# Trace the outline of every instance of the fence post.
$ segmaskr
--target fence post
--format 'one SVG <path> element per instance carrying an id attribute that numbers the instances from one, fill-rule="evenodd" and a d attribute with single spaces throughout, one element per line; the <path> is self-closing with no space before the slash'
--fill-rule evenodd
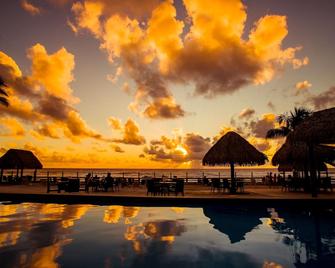
<path id="1" fill-rule="evenodd" d="M 49 176 L 49 171 L 47 171 L 47 193 L 51 192 L 50 191 L 50 187 Z"/>

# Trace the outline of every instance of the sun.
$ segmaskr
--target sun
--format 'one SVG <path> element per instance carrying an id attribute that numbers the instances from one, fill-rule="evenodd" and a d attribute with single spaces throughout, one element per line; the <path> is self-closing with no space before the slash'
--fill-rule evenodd
<path id="1" fill-rule="evenodd" d="M 176 151 L 182 152 L 180 153 L 185 156 L 186 155 L 188 154 L 187 150 L 185 148 L 180 145 L 179 144 L 176 148 Z"/>

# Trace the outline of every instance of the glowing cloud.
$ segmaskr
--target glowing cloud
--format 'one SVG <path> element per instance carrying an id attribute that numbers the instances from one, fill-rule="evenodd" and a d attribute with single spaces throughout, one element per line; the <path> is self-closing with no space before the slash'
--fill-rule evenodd
<path id="1" fill-rule="evenodd" d="M 124 126 L 121 125 L 121 120 L 114 117 L 109 117 L 108 121 L 110 125 L 113 129 L 121 131 L 122 137 L 121 139 L 113 139 L 114 142 L 132 145 L 142 145 L 146 142 L 144 136 L 140 135 L 140 130 L 138 124 L 130 118 L 127 120 Z M 114 147 L 115 150 L 119 152 L 123 152 L 123 150 L 122 149 L 118 147 Z"/>
<path id="2" fill-rule="evenodd" d="M 44 46 L 40 44 L 36 44 L 28 50 L 28 57 L 32 60 L 31 75 L 24 76 L 18 66 L 13 59 L 4 53 L 0 51 L 0 70 L 2 75 L 8 86 L 10 107 L 0 107 L 1 114 L 0 118 L 8 123 L 12 122 L 12 128 L 18 129 L 17 121 L 9 121 L 2 116 L 9 116 L 30 124 L 34 127 L 30 132 L 34 138 L 41 139 L 45 137 L 59 139 L 61 131 L 70 139 L 75 142 L 79 142 L 83 138 L 91 138 L 104 141 L 110 141 L 89 127 L 72 105 L 80 100 L 73 96 L 73 91 L 69 85 L 73 80 L 73 70 L 75 65 L 74 56 L 64 48 L 62 48 L 53 54 L 48 54 Z"/>
<path id="3" fill-rule="evenodd" d="M 309 81 L 305 80 L 304 81 L 296 83 L 295 88 L 298 90 L 304 90 L 309 89 L 312 85 Z"/>
<path id="4" fill-rule="evenodd" d="M 101 48 L 107 50 L 110 62 L 121 65 L 125 75 L 129 75 L 136 83 L 135 101 L 129 105 L 131 110 L 152 119 L 161 118 L 175 118 L 185 116 L 185 111 L 176 102 L 167 86 L 168 83 L 194 84 L 196 94 L 210 97 L 234 92 L 244 86 L 251 84 L 262 84 L 270 81 L 287 63 L 298 69 L 308 63 L 308 58 L 300 59 L 296 58 L 295 53 L 302 47 L 290 47 L 282 50 L 282 43 L 288 33 L 286 16 L 268 15 L 260 18 L 254 25 L 247 39 L 243 38 L 245 31 L 245 24 L 247 16 L 246 7 L 241 0 L 219 1 L 212 1 L 210 5 L 204 0 L 183 0 L 191 26 L 185 31 L 185 22 L 176 18 L 176 9 L 172 1 L 163 1 L 149 6 L 153 9 L 143 9 L 143 16 L 128 16 L 123 9 L 113 8 L 113 5 L 107 6 L 104 0 L 87 0 L 83 3 L 77 3 L 73 5 L 76 24 L 79 29 L 88 29 L 101 43 Z M 124 7 L 132 1 L 122 1 Z"/>
<path id="5" fill-rule="evenodd" d="M 21 7 L 26 11 L 32 15 L 37 15 L 41 13 L 41 9 L 36 6 L 35 6 L 27 1 L 28 0 L 21 0 Z"/>

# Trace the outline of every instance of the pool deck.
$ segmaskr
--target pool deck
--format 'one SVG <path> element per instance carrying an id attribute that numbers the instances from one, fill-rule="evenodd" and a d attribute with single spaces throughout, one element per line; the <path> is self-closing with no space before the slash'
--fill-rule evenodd
<path id="1" fill-rule="evenodd" d="M 46 186 L 38 183 L 28 185 L 0 185 L 0 201 L 8 201 L 35 202 L 78 203 L 130 203 L 134 204 L 138 203 L 150 205 L 169 205 L 173 204 L 180 205 L 187 205 L 220 204 L 236 203 L 239 204 L 262 204 L 267 203 L 306 206 L 310 206 L 335 205 L 335 192 L 323 192 L 319 193 L 317 198 L 313 197 L 309 194 L 301 192 L 292 192 L 282 191 L 280 186 L 270 187 L 262 185 L 246 185 L 244 193 L 233 194 L 225 193 L 211 192 L 210 187 L 201 185 L 193 185 L 189 184 L 185 185 L 185 196 L 180 195 L 176 196 L 173 194 L 162 196 L 157 196 L 147 195 L 145 186 L 133 186 L 120 188 L 120 191 L 112 192 L 83 192 L 67 193 L 63 191 L 61 193 L 55 192 L 46 193 Z"/>

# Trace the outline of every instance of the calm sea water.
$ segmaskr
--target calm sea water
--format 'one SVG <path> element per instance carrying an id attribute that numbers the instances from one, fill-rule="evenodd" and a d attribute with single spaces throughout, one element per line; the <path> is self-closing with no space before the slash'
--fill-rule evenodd
<path id="1" fill-rule="evenodd" d="M 335 259 L 335 213 L 333 209 L 325 209 L 318 211 L 266 207 L 211 206 L 205 207 L 139 207 L 112 205 L 108 206 L 25 203 L 15 204 L 2 202 L 0 206 L 0 267 L 7 267 L 175 267 L 333 267 Z"/>

